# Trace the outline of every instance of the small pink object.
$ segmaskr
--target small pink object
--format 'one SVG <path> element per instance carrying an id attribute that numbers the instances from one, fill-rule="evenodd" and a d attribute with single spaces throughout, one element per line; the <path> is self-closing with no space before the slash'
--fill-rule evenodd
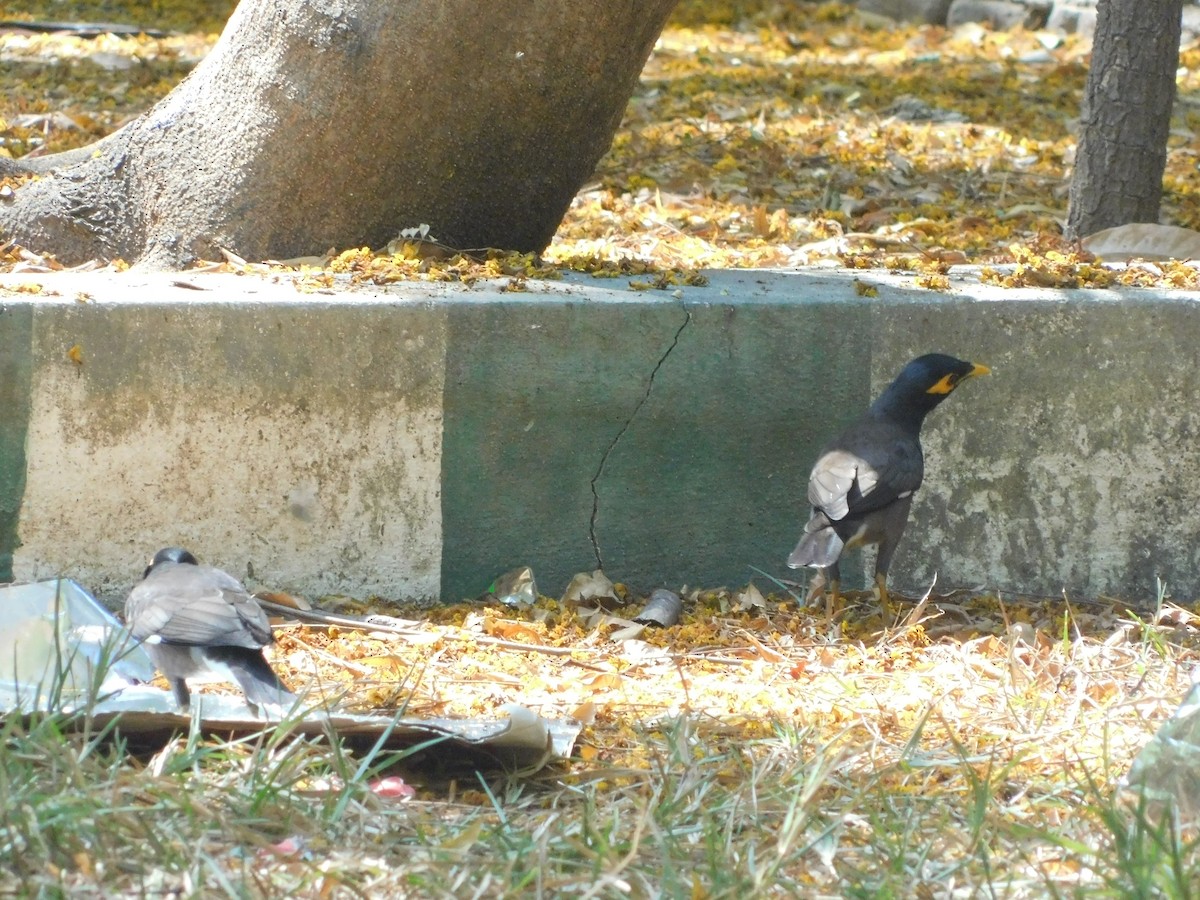
<path id="1" fill-rule="evenodd" d="M 406 783 L 402 778 L 391 776 L 371 782 L 369 786 L 370 790 L 381 798 L 406 800 L 415 796 L 416 792 L 414 788 Z"/>

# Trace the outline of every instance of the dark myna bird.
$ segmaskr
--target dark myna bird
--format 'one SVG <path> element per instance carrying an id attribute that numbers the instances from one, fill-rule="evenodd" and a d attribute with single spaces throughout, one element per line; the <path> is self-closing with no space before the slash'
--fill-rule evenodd
<path id="1" fill-rule="evenodd" d="M 822 449 L 809 478 L 808 497 L 813 511 L 798 544 L 787 560 L 790 568 L 813 567 L 823 570 L 830 592 L 826 614 L 832 616 L 838 600 L 840 576 L 839 561 L 845 550 L 865 545 L 879 545 L 874 578 L 881 602 L 887 602 L 886 573 L 907 524 L 913 494 L 922 484 L 924 464 L 919 432 L 926 415 L 947 398 L 964 379 L 990 372 L 988 367 L 941 354 L 928 354 L 911 360 L 863 416 Z"/>
<path id="2" fill-rule="evenodd" d="M 263 648 L 273 642 L 269 620 L 260 606 L 231 575 L 214 567 L 200 565 L 191 553 L 181 548 L 165 548 L 156 553 L 141 582 L 133 588 L 125 604 L 125 620 L 134 637 L 141 641 L 155 665 L 169 681 L 181 710 L 187 710 L 191 701 L 186 679 L 207 680 L 218 679 L 238 683 L 250 704 L 292 705 L 296 697 L 284 687 L 264 657 Z"/>

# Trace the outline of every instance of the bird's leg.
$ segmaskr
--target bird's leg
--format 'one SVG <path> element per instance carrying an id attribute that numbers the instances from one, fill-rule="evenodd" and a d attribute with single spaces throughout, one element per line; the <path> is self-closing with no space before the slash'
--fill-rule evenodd
<path id="1" fill-rule="evenodd" d="M 890 614 L 889 595 L 886 585 L 887 574 L 893 557 L 897 549 L 906 527 L 912 500 L 911 494 L 893 504 L 887 511 L 887 520 L 884 524 L 885 538 L 880 542 L 875 565 L 875 593 L 882 609 Z"/>
<path id="2" fill-rule="evenodd" d="M 873 592 L 878 600 L 880 609 L 886 616 L 895 618 L 899 616 L 899 605 L 894 607 L 890 600 L 890 593 L 886 585 L 886 572 L 877 572 L 875 576 L 875 584 Z"/>
<path id="3" fill-rule="evenodd" d="M 828 622 L 832 624 L 836 615 L 840 612 L 840 567 L 836 561 L 825 570 L 827 574 L 829 591 L 826 602 L 826 617 Z"/>
<path id="4" fill-rule="evenodd" d="M 190 694 L 185 679 L 181 678 L 171 678 L 169 679 L 176 702 L 182 712 L 187 712 L 190 705 Z"/>
<path id="5" fill-rule="evenodd" d="M 829 581 L 829 591 L 826 602 L 826 617 L 828 622 L 832 623 L 835 617 L 840 611 L 840 595 L 839 591 L 840 583 L 837 579 Z"/>
<path id="6" fill-rule="evenodd" d="M 875 583 L 874 592 L 878 601 L 882 606 L 887 607 L 889 599 L 889 594 L 886 585 L 886 572 L 877 572 L 875 576 Z"/>

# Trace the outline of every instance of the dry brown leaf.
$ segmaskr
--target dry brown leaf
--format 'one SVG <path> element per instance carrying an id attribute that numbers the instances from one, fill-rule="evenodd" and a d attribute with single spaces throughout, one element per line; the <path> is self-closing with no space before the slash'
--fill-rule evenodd
<path id="1" fill-rule="evenodd" d="M 1200 628 L 1200 615 L 1174 604 L 1166 603 L 1154 618 L 1154 624 L 1179 628 L 1185 627 L 1192 628 Z"/>
<path id="2" fill-rule="evenodd" d="M 254 597 L 294 609 L 304 611 L 310 611 L 314 608 L 311 603 L 301 596 L 277 591 L 258 591 L 253 594 Z"/>
<path id="3" fill-rule="evenodd" d="M 412 666 L 410 662 L 400 657 L 393 655 L 380 655 L 360 658 L 354 661 L 360 665 L 367 667 L 381 677 L 388 676 L 395 678 L 402 678 L 411 670 Z"/>
<path id="4" fill-rule="evenodd" d="M 735 595 L 735 608 L 740 611 L 750 611 L 763 609 L 766 605 L 766 599 L 753 581 Z"/>
<path id="5" fill-rule="evenodd" d="M 623 686 L 623 681 L 621 676 L 616 673 L 602 673 L 590 679 L 586 679 L 582 682 L 596 692 L 619 689 Z"/>
<path id="6" fill-rule="evenodd" d="M 573 718 L 585 726 L 589 726 L 595 724 L 597 713 L 597 704 L 593 701 L 589 700 L 577 706 L 569 712 L 569 716 Z"/>
<path id="7" fill-rule="evenodd" d="M 740 633 L 749 640 L 754 650 L 757 657 L 768 662 L 779 663 L 786 662 L 789 657 L 765 645 L 747 631 L 743 630 Z"/>
<path id="8" fill-rule="evenodd" d="M 484 631 L 489 635 L 509 640 L 533 644 L 542 644 L 545 636 L 537 629 L 525 623 L 512 620 L 487 617 L 484 622 Z"/>

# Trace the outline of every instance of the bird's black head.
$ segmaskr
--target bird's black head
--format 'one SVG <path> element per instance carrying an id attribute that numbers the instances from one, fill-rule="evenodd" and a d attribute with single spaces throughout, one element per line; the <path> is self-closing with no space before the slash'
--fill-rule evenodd
<path id="1" fill-rule="evenodd" d="M 156 553 L 143 573 L 143 578 L 149 575 L 152 570 L 160 564 L 171 563 L 198 565 L 198 560 L 188 550 L 177 547 L 162 548 Z"/>
<path id="2" fill-rule="evenodd" d="M 926 414 L 948 397 L 961 382 L 974 376 L 987 374 L 991 371 L 987 366 L 976 364 L 943 354 L 926 354 L 910 361 L 872 407 L 872 414 L 895 419 L 918 428 Z"/>

